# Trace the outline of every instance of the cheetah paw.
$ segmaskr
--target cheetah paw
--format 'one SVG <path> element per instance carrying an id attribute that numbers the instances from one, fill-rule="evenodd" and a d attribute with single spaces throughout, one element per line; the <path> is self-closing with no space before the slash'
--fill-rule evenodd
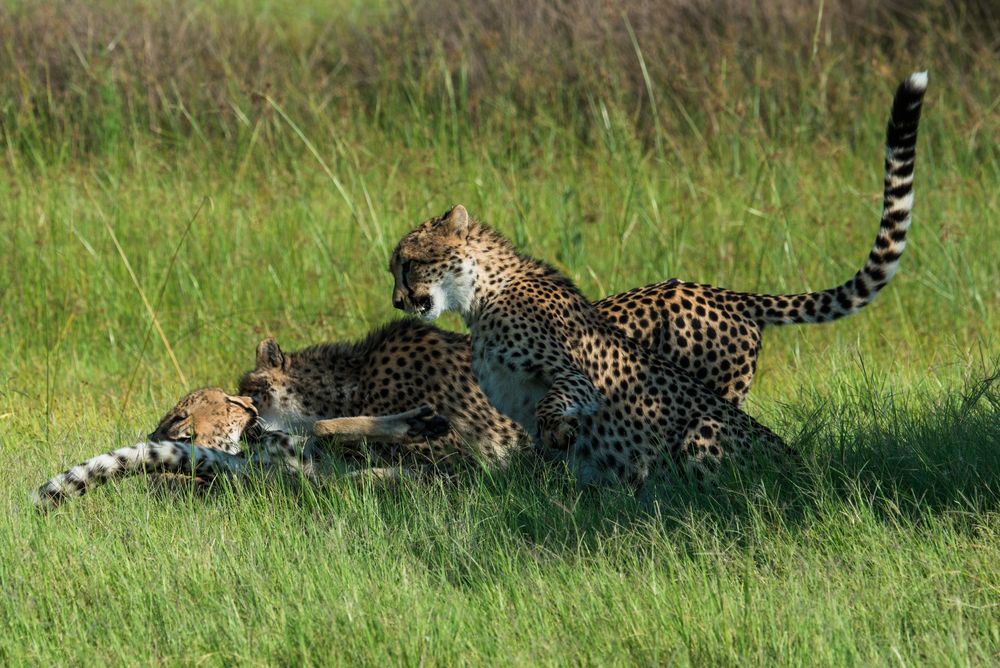
<path id="1" fill-rule="evenodd" d="M 540 441 L 545 448 L 559 452 L 568 452 L 576 440 L 578 428 L 578 420 L 570 416 L 560 416 L 558 417 L 539 417 L 538 422 Z"/>
<path id="2" fill-rule="evenodd" d="M 450 431 L 450 424 L 448 419 L 442 415 L 438 414 L 429 406 L 424 405 L 414 410 L 407 415 L 406 422 L 408 429 L 407 436 L 413 438 L 433 439 L 445 436 Z"/>

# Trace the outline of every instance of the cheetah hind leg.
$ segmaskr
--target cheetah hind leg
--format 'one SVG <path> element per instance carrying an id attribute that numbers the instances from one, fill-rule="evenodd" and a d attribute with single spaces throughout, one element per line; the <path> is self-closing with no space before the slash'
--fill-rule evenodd
<path id="1" fill-rule="evenodd" d="M 589 378 L 575 368 L 563 371 L 556 377 L 546 393 L 536 404 L 535 413 L 538 432 L 537 437 L 543 449 L 567 452 L 575 445 L 582 428 L 581 422 L 598 412 L 602 404 L 602 397 Z"/>
<path id="2" fill-rule="evenodd" d="M 657 479 L 670 468 L 685 476 L 703 490 L 714 488 L 720 463 L 724 455 L 722 446 L 724 430 L 722 423 L 713 418 L 703 417 L 690 420 L 681 438 L 669 451 L 669 457 L 664 453 L 657 468 L 664 469 L 656 472 Z M 611 453 L 593 447 L 586 428 L 590 421 L 586 421 L 571 448 L 569 459 L 571 469 L 575 472 L 578 483 L 582 486 L 622 483 L 629 485 L 637 496 L 641 496 L 647 489 L 646 482 L 652 472 L 647 463 L 618 461 Z"/>
<path id="3" fill-rule="evenodd" d="M 701 489 L 711 488 L 715 486 L 719 469 L 724 453 L 722 442 L 725 431 L 723 424 L 717 419 L 709 417 L 701 417 L 690 420 L 680 442 L 671 453 L 675 466 Z"/>
<path id="4" fill-rule="evenodd" d="M 709 417 L 696 418 L 691 420 L 680 444 L 671 454 L 676 465 L 682 470 L 702 489 L 715 489 L 718 483 L 718 474 L 724 459 L 739 465 L 745 465 L 763 458 L 774 460 L 795 460 L 795 453 L 777 434 L 743 414 L 743 426 Z"/>

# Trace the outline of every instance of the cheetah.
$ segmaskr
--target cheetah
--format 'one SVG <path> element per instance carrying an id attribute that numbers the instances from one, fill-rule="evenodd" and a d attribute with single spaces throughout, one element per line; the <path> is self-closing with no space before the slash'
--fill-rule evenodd
<path id="1" fill-rule="evenodd" d="M 610 325 L 647 348 L 655 351 L 739 407 L 752 385 L 766 325 L 828 323 L 852 314 L 871 303 L 897 272 L 911 220 L 916 135 L 927 78 L 926 73 L 915 73 L 900 84 L 895 94 L 887 128 L 883 209 L 874 243 L 861 269 L 841 285 L 815 292 L 777 295 L 747 293 L 674 279 L 640 287 L 608 297 L 594 303 Z M 443 282 L 435 287 L 437 295 L 416 293 L 406 285 L 409 259 L 393 256 L 390 268 L 396 281 L 392 304 L 432 321 L 446 304 L 442 295 L 450 286 Z"/>
<path id="2" fill-rule="evenodd" d="M 230 395 L 218 388 L 205 388 L 191 392 L 163 417 L 146 441 L 99 455 L 53 477 L 30 496 L 38 510 L 51 510 L 69 498 L 83 495 L 92 488 L 115 480 L 144 473 L 167 474 L 211 479 L 221 475 L 242 476 L 255 469 L 302 476 L 311 480 L 316 479 L 316 463 L 321 452 L 315 439 L 266 428 L 250 398 Z M 424 405 L 402 413 L 380 417 L 360 416 L 326 420 L 317 434 L 328 441 L 359 441 L 363 439 L 387 444 L 404 443 L 438 437 L 447 430 L 447 422 Z M 371 469 L 376 475 L 387 476 L 390 469 Z M 245 442 L 246 448 L 241 451 L 241 441 Z"/>
<path id="3" fill-rule="evenodd" d="M 449 423 L 450 429 L 441 438 L 404 443 L 380 444 L 376 452 L 359 452 L 354 443 L 338 449 L 338 454 L 349 459 L 360 455 L 397 461 L 401 459 L 418 468 L 432 468 L 448 477 L 469 466 L 503 467 L 514 452 L 523 448 L 525 436 L 516 423 L 494 410 L 473 376 L 468 338 L 412 319 L 401 319 L 374 330 L 360 341 L 323 344 L 285 353 L 274 339 L 266 339 L 257 346 L 255 368 L 239 379 L 239 393 L 251 397 L 267 427 L 288 431 L 312 430 L 319 436 L 326 435 L 326 418 L 356 415 L 383 415 L 399 413 L 424 403 Z"/>
<path id="4" fill-rule="evenodd" d="M 738 409 L 737 402 L 711 389 L 679 364 L 632 339 L 614 326 L 566 277 L 544 263 L 518 252 L 506 238 L 487 226 L 472 220 L 463 206 L 457 205 L 441 216 L 426 221 L 401 239 L 389 261 L 394 280 L 393 305 L 429 321 L 446 311 L 458 311 L 471 331 L 473 372 L 492 404 L 519 424 L 546 450 L 564 452 L 582 483 L 623 480 L 640 485 L 653 473 L 678 464 L 702 480 L 725 455 L 738 460 L 754 449 L 778 455 L 792 454 L 781 438 Z M 910 221 L 916 131 L 927 78 L 924 72 L 913 74 L 897 88 L 888 126 L 884 210 L 875 246 L 862 269 L 847 283 L 825 292 L 779 298 L 693 300 L 696 314 L 690 329 L 715 333 L 708 306 L 750 318 L 762 312 L 772 322 L 828 320 L 856 311 L 886 284 L 896 270 Z"/>
<path id="5" fill-rule="evenodd" d="M 563 453 L 583 484 L 602 482 L 614 476 L 639 487 L 652 471 L 662 471 L 667 463 L 678 463 L 704 479 L 706 466 L 721 458 L 723 446 L 738 457 L 758 442 L 776 450 L 787 450 L 780 438 L 675 365 L 613 328 L 570 280 L 548 265 L 516 251 L 511 242 L 494 230 L 471 219 L 463 206 L 457 205 L 441 216 L 425 222 L 401 240 L 394 253 L 393 267 L 404 308 L 427 318 L 457 310 L 471 331 L 472 369 L 485 395 L 498 410 L 519 424 L 544 453 Z M 426 295 L 427 306 L 422 309 L 416 295 Z"/>

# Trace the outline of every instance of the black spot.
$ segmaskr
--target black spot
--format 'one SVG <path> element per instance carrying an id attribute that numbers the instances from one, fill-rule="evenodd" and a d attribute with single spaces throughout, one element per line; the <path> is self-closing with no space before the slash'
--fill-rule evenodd
<path id="1" fill-rule="evenodd" d="M 884 281 L 886 277 L 885 272 L 881 268 L 875 267 L 866 267 L 865 271 L 875 282 L 879 282 Z"/>

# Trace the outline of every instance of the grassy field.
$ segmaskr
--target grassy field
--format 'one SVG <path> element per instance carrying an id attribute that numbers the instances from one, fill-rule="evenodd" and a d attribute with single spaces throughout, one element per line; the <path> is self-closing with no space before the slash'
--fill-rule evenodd
<path id="1" fill-rule="evenodd" d="M 537 18 L 495 19 L 500 3 L 479 2 L 484 25 L 461 33 L 416 1 L 401 16 L 385 5 L 281 3 L 274 9 L 246 0 L 158 13 L 156 3 L 136 3 L 107 26 L 111 4 L 68 3 L 62 13 L 15 2 L 0 10 L 3 176 L 0 180 L 0 495 L 0 664 L 401 664 L 992 665 L 1000 661 L 1000 77 L 995 61 L 997 22 L 939 1 L 881 28 L 892 40 L 855 32 L 845 17 L 865 3 L 826 2 L 800 16 L 778 0 L 761 5 L 771 13 L 722 26 L 696 53 L 677 57 L 677 79 L 663 65 L 687 38 L 679 28 L 659 45 L 639 12 L 653 2 L 610 4 L 607 40 L 597 28 L 551 32 L 608 65 L 540 58 L 535 71 L 517 48 L 549 25 Z M 286 349 L 355 336 L 392 317 L 387 257 L 399 235 L 456 201 L 569 274 L 593 297 L 673 276 L 747 290 L 785 292 L 828 287 L 849 277 L 862 263 L 878 226 L 884 124 L 894 84 L 917 67 L 931 75 L 918 148 L 914 223 L 899 275 L 871 307 L 837 324 L 768 330 L 749 410 L 804 453 L 802 470 L 729 473 L 717 493 L 661 488 L 645 503 L 615 490 L 581 492 L 565 474 L 529 460 L 449 486 L 417 482 L 386 490 L 338 479 L 315 489 L 254 483 L 208 496 L 154 492 L 140 479 L 110 486 L 43 518 L 28 506 L 26 493 L 68 464 L 139 438 L 189 388 L 206 385 L 233 387 L 260 338 L 273 334 Z M 416 49 L 410 34 L 435 25 L 455 39 Z M 500 58 L 468 40 L 487 39 L 497 24 Z M 269 58 L 241 57 L 240 40 Z"/>

